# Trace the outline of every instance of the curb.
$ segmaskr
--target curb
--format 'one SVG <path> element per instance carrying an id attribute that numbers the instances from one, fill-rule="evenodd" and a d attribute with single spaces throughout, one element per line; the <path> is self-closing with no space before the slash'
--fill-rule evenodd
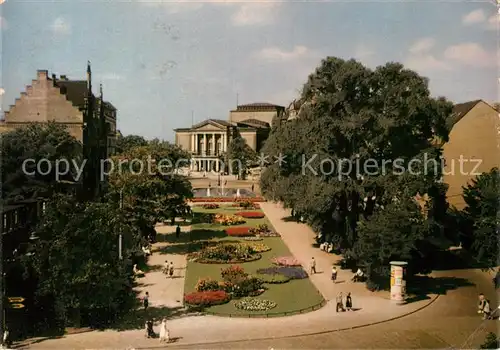
<path id="1" fill-rule="evenodd" d="M 179 348 L 193 346 L 207 346 L 219 344 L 226 344 L 237 343 L 247 341 L 263 341 L 281 339 L 297 338 L 298 337 L 319 335 L 344 331 L 367 327 L 389 322 L 395 320 L 403 318 L 409 316 L 418 312 L 426 308 L 431 305 L 439 298 L 439 294 L 433 297 L 428 303 L 424 305 L 419 308 L 404 314 L 397 316 L 384 320 L 373 322 L 367 324 L 363 324 L 351 327 L 341 328 L 316 332 L 302 333 L 293 335 L 278 337 L 269 337 L 245 339 L 225 341 L 204 342 L 204 343 L 199 342 L 195 343 L 172 344 L 167 347 L 172 347 Z M 160 346 L 142 347 L 135 347 L 134 350 L 141 350 L 165 348 L 165 345 Z"/>

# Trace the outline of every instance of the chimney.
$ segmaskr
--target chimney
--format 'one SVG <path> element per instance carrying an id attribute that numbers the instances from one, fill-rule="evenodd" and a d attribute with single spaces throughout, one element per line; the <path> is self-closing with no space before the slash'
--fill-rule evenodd
<path id="1" fill-rule="evenodd" d="M 47 80 L 48 78 L 48 71 L 46 70 L 37 70 L 37 76 L 38 80 Z"/>

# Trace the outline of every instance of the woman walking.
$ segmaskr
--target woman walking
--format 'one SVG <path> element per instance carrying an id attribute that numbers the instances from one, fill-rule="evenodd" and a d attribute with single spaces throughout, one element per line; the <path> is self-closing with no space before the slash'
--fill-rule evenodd
<path id="1" fill-rule="evenodd" d="M 160 334 L 159 336 L 160 342 L 166 342 L 168 343 L 170 339 L 169 334 L 169 332 L 167 328 L 167 322 L 165 317 L 162 321 L 160 328 Z"/>
<path id="2" fill-rule="evenodd" d="M 147 292 L 145 292 L 145 296 L 143 298 L 143 302 L 144 310 L 146 311 L 149 305 L 149 293 Z"/>
<path id="3" fill-rule="evenodd" d="M 351 294 L 349 291 L 346 298 L 346 307 L 347 311 L 352 311 L 352 299 Z"/>

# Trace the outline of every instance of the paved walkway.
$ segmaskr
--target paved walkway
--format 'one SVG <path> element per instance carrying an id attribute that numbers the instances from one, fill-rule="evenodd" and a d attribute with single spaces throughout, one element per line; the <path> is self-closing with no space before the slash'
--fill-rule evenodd
<path id="1" fill-rule="evenodd" d="M 165 253 L 165 248 L 171 244 L 165 241 L 166 235 L 172 237 L 175 233 L 176 226 L 158 224 L 155 228 L 157 232 L 158 242 L 152 246 L 152 254 L 148 260 L 148 264 L 150 271 L 144 277 L 137 280 L 139 284 L 138 288 L 141 298 L 147 290 L 149 294 L 150 307 L 183 307 L 184 281 L 187 260 L 185 255 L 177 254 L 169 254 Z M 162 271 L 165 261 L 173 262 L 174 266 L 174 278 L 167 278 Z M 191 226 L 182 226 L 181 231 L 185 234 L 191 230 Z"/>
<path id="2" fill-rule="evenodd" d="M 275 228 L 280 234 L 292 253 L 306 265 L 312 255 L 317 259 L 318 274 L 312 276 L 312 281 L 324 296 L 330 300 L 340 291 L 349 291 L 353 293 L 353 306 L 360 309 L 354 312 L 336 313 L 334 302 L 330 302 L 322 309 L 305 314 L 286 317 L 263 319 L 228 318 L 212 316 L 195 316 L 170 319 L 168 325 L 172 337 L 177 338 L 176 343 L 167 346 L 183 346 L 233 341 L 256 340 L 268 338 L 297 336 L 321 332 L 339 331 L 382 322 L 414 312 L 427 306 L 433 299 L 419 301 L 403 306 L 399 306 L 386 299 L 375 296 L 366 289 L 363 284 L 347 282 L 351 275 L 339 270 L 339 283 L 333 284 L 330 279 L 330 269 L 334 260 L 339 258 L 334 255 L 322 252 L 311 246 L 314 235 L 306 225 L 293 222 L 285 222 L 281 219 L 288 215 L 287 211 L 273 203 L 263 203 L 262 208 Z M 48 340 L 32 345 L 31 348 L 60 349 L 104 349 L 151 348 L 159 345 L 157 340 L 144 338 L 144 330 L 131 330 L 122 332 L 110 331 L 71 335 L 60 339 Z M 154 245 L 154 252 L 149 262 L 155 271 L 149 273 L 141 281 L 149 292 L 152 307 L 165 306 L 178 308 L 182 299 L 184 278 L 178 278 L 164 282 L 165 278 L 161 273 L 161 266 L 165 260 L 174 261 L 179 275 L 184 277 L 185 256 L 162 254 L 170 244 L 160 242 Z M 159 240 L 165 236 L 171 242 L 173 227 L 160 225 L 157 228 Z"/>

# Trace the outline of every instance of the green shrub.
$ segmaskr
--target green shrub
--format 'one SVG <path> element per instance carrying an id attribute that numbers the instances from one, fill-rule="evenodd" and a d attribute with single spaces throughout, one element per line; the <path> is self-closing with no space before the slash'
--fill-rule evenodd
<path id="1" fill-rule="evenodd" d="M 280 274 L 259 274 L 255 276 L 260 279 L 263 283 L 272 284 L 280 284 L 289 282 L 291 279 L 290 277 Z"/>

